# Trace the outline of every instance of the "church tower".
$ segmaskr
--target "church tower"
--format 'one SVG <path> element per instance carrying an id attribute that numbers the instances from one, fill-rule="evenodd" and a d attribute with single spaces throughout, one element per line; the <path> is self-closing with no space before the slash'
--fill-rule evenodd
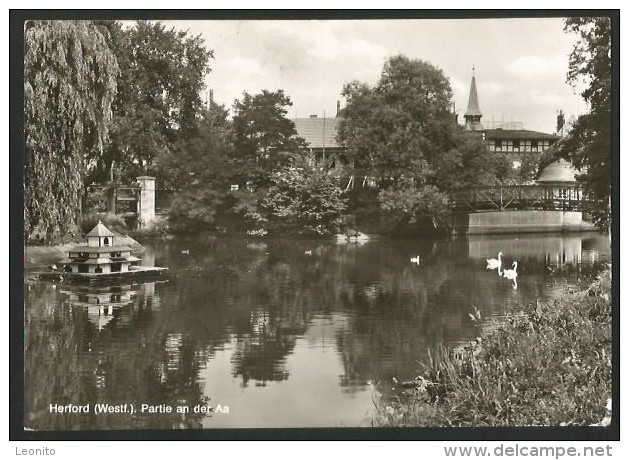
<path id="1" fill-rule="evenodd" d="M 481 122 L 482 113 L 481 112 L 479 106 L 474 69 L 473 74 L 471 82 L 470 92 L 467 110 L 464 115 L 465 121 L 465 129 L 472 131 L 478 131 L 483 129 Z"/>

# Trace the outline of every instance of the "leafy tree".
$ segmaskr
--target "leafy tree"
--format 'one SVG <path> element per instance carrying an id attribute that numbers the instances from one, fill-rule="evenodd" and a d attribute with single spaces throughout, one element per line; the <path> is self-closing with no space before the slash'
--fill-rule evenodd
<path id="1" fill-rule="evenodd" d="M 339 139 L 348 149 L 356 168 L 366 169 L 372 175 L 378 177 L 395 177 L 417 174 L 425 177 L 431 174 L 430 162 L 442 151 L 442 146 L 449 142 L 452 125 L 451 103 L 452 93 L 449 83 L 443 72 L 426 62 L 410 59 L 404 56 L 396 56 L 386 62 L 379 81 L 373 89 L 357 81 L 345 85 L 343 91 L 347 104 L 339 131 Z"/>
<path id="2" fill-rule="evenodd" d="M 95 157 L 91 180 L 102 182 L 108 180 L 112 166 L 118 179 L 131 180 L 140 174 L 155 173 L 155 159 L 174 150 L 177 144 L 196 134 L 197 120 L 203 106 L 200 96 L 205 77 L 209 71 L 209 61 L 213 56 L 213 51 L 206 49 L 201 36 L 192 36 L 186 31 L 178 31 L 157 22 L 138 21 L 134 26 L 125 28 L 119 22 L 100 21 L 100 27 L 110 32 L 110 44 L 120 64 L 120 76 L 118 80 L 118 92 L 113 105 L 114 116 L 110 142 L 104 154 Z"/>
<path id="3" fill-rule="evenodd" d="M 304 162 L 298 162 L 273 173 L 271 177 L 271 185 L 265 197 L 261 200 L 260 211 L 261 220 L 272 230 L 278 228 L 282 231 L 294 231 L 300 233 L 305 232 L 314 235 L 328 235 L 338 232 L 343 223 L 343 218 L 347 205 L 347 199 L 339 186 L 338 179 L 329 175 L 315 167 L 310 167 Z"/>
<path id="4" fill-rule="evenodd" d="M 304 146 L 304 140 L 297 137 L 297 133 L 293 122 L 286 117 L 287 110 L 292 104 L 289 96 L 285 95 L 283 89 L 272 92 L 264 90 L 260 93 L 252 96 L 245 91 L 241 100 L 236 100 L 233 106 L 233 133 L 235 156 L 233 163 L 234 169 L 239 176 L 239 182 L 251 180 L 258 186 L 267 186 L 272 171 L 290 164 L 291 160 Z"/>
<path id="5" fill-rule="evenodd" d="M 506 178 L 510 169 L 510 165 L 505 155 L 497 152 L 489 152 L 479 134 L 471 133 L 455 126 L 451 136 L 452 142 L 449 149 L 434 158 L 433 163 L 435 171 L 434 178 L 431 182 L 440 190 L 449 192 L 474 186 L 491 185 L 496 185 Z"/>
<path id="6" fill-rule="evenodd" d="M 87 172 L 86 152 L 102 152 L 107 139 L 112 104 L 116 91 L 117 61 L 107 44 L 106 34 L 89 21 L 64 21 L 28 21 L 25 26 L 24 78 L 26 149 L 25 231 L 28 236 L 37 228 L 44 233 L 47 239 L 66 232 L 75 224 L 79 213 L 84 179 Z"/>
<path id="7" fill-rule="evenodd" d="M 361 82 L 351 82 L 342 89 L 347 102 L 339 132 L 339 141 L 345 145 L 355 168 L 366 170 L 366 174 L 378 179 L 381 208 L 412 220 L 445 213 L 449 192 L 458 188 L 495 183 L 507 174 L 506 159 L 488 152 L 480 138 L 473 133 L 465 132 L 455 124 L 451 109 L 452 91 L 448 80 L 441 70 L 426 62 L 396 55 L 386 62 L 378 83 L 372 88 Z"/>
<path id="8" fill-rule="evenodd" d="M 230 128 L 226 108 L 214 104 L 201 112 L 201 117 L 197 122 L 196 135 L 186 140 L 180 140 L 172 150 L 161 155 L 157 160 L 156 169 L 164 179 L 162 187 L 173 191 L 175 195 L 169 211 L 169 224 L 174 231 L 187 232 L 214 228 L 218 215 L 233 205 L 233 199 L 228 192 L 232 173 L 229 162 L 233 151 L 230 141 Z"/>
<path id="9" fill-rule="evenodd" d="M 380 206 L 385 211 L 395 216 L 397 221 L 409 223 L 415 223 L 425 219 L 430 219 L 442 216 L 446 214 L 448 210 L 448 201 L 447 196 L 432 185 L 417 187 L 406 179 L 402 179 L 392 187 L 381 191 L 379 195 Z"/>
<path id="10" fill-rule="evenodd" d="M 581 95 L 589 105 L 589 113 L 579 116 L 567 137 L 561 142 L 560 153 L 571 161 L 582 173 L 577 179 L 582 182 L 589 197 L 596 202 L 592 210 L 596 223 L 606 227 L 610 218 L 610 210 L 608 206 L 611 190 L 611 20 L 607 17 L 579 17 L 566 19 L 564 30 L 579 35 L 579 39 L 570 56 L 567 80 L 576 87 L 584 87 Z"/>

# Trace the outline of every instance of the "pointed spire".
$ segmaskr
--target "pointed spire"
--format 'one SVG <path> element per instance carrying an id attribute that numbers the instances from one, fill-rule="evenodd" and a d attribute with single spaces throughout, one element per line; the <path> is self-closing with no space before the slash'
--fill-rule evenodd
<path id="1" fill-rule="evenodd" d="M 473 75 L 472 77 L 468 105 L 467 110 L 465 114 L 467 116 L 481 116 L 482 114 L 480 110 L 479 105 L 477 91 L 475 76 Z"/>
<path id="2" fill-rule="evenodd" d="M 475 72 L 475 66 L 471 69 L 473 73 L 471 81 L 470 92 L 467 110 L 464 115 L 465 121 L 465 129 L 475 131 L 483 130 L 481 121 L 482 114 L 480 110 L 476 85 Z"/>

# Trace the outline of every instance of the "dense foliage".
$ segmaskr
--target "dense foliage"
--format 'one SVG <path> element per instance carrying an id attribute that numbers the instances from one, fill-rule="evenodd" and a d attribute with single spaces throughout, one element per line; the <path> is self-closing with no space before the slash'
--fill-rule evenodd
<path id="1" fill-rule="evenodd" d="M 82 215 L 79 224 L 79 229 L 83 235 L 87 234 L 89 232 L 97 225 L 100 220 L 108 229 L 121 233 L 125 233 L 128 229 L 124 220 L 121 216 L 109 213 L 91 213 Z"/>
<path id="2" fill-rule="evenodd" d="M 291 105 L 290 98 L 281 91 L 273 92 L 264 91 L 259 94 L 252 95 L 244 93 L 243 98 L 234 102 L 234 120 L 228 120 L 228 110 L 215 104 L 203 111 L 197 123 L 195 136 L 179 144 L 172 152 L 161 156 L 157 163 L 157 169 L 165 179 L 164 187 L 176 189 L 177 193 L 169 212 L 169 222 L 172 230 L 183 232 L 214 229 L 228 227 L 266 232 L 267 214 L 273 214 L 274 201 L 264 202 L 281 188 L 277 179 L 285 174 L 290 176 L 296 165 L 301 162 L 303 141 L 296 136 L 294 123 L 286 117 L 286 107 Z M 287 228 L 296 225 L 288 217 L 285 221 Z M 303 221 L 304 229 L 310 228 L 310 221 Z M 331 209 L 322 211 L 333 213 L 338 211 Z M 299 197 L 307 198 L 307 195 L 297 193 Z M 316 184 L 312 190 L 317 193 Z"/>
<path id="3" fill-rule="evenodd" d="M 27 235 L 37 232 L 47 240 L 69 231 L 76 222 L 80 209 L 83 181 L 87 171 L 85 151 L 102 152 L 108 136 L 108 122 L 111 116 L 111 106 L 116 90 L 117 62 L 107 45 L 105 36 L 89 21 L 29 21 L 25 27 L 25 58 L 24 79 L 26 150 L 25 231 Z"/>
<path id="4" fill-rule="evenodd" d="M 206 49 L 201 36 L 192 36 L 187 32 L 169 28 L 158 22 L 139 21 L 130 27 L 123 27 L 119 22 L 101 21 L 98 26 L 110 33 L 109 43 L 120 64 L 117 95 L 113 103 L 113 120 L 111 130 L 111 139 L 104 153 L 95 158 L 90 179 L 99 182 L 109 180 L 112 167 L 117 180 L 132 181 L 139 175 L 156 173 L 155 162 L 159 156 L 169 154 L 177 149 L 178 144 L 195 135 L 197 117 L 202 110 L 201 91 L 204 86 L 204 79 L 209 71 L 209 61 L 213 56 L 213 52 Z M 160 182 L 168 177 L 158 176 Z"/>
<path id="5" fill-rule="evenodd" d="M 344 223 L 344 216 L 347 205 L 347 199 L 338 183 L 338 179 L 323 172 L 317 168 L 298 163 L 294 166 L 289 166 L 271 175 L 271 185 L 265 197 L 260 204 L 261 211 L 260 215 L 269 229 L 279 231 L 290 231 L 321 236 L 339 232 Z"/>
<path id="6" fill-rule="evenodd" d="M 273 171 L 291 164 L 295 156 L 304 145 L 303 140 L 298 138 L 294 123 L 286 117 L 288 107 L 293 106 L 290 98 L 281 90 L 271 92 L 264 89 L 261 93 L 253 95 L 245 92 L 240 100 L 236 100 L 233 106 L 233 128 L 234 158 L 233 165 L 237 181 L 253 181 L 256 186 L 266 187 Z"/>
<path id="7" fill-rule="evenodd" d="M 403 401 L 381 401 L 377 423 L 382 425 L 405 426 L 531 426 L 585 425 L 599 423 L 608 415 L 606 404 L 611 395 L 611 272 L 608 270 L 588 288 L 579 292 L 573 292 L 549 303 L 538 302 L 528 305 L 522 314 L 514 314 L 484 337 L 460 350 L 446 349 L 425 363 L 425 371 L 413 383 L 414 388 Z M 481 319 L 470 314 L 473 321 Z"/>
<path id="8" fill-rule="evenodd" d="M 612 177 L 611 156 L 612 123 L 611 112 L 612 78 L 611 69 L 611 20 L 607 17 L 581 17 L 566 19 L 565 28 L 567 32 L 578 34 L 579 40 L 574 48 L 569 61 L 568 81 L 578 88 L 584 88 L 581 95 L 589 106 L 589 113 L 579 116 L 567 137 L 561 143 L 561 153 L 573 163 L 582 173 L 578 179 L 582 182 L 589 197 L 595 201 L 592 212 L 597 224 L 604 227 L 609 223 L 611 210 L 608 205 L 611 193 L 611 181 Z"/>
<path id="9" fill-rule="evenodd" d="M 230 198 L 228 193 L 231 174 L 229 162 L 232 150 L 229 137 L 230 133 L 227 112 L 222 106 L 214 105 L 202 111 L 201 118 L 197 121 L 196 136 L 180 142 L 174 150 L 159 157 L 157 168 L 163 178 L 162 188 L 175 191 L 175 197 L 171 205 L 168 217 L 170 228 L 176 232 L 191 232 L 207 229 L 213 229 L 217 223 L 217 213 L 229 206 Z"/>
<path id="10" fill-rule="evenodd" d="M 355 81 L 344 86 L 343 93 L 347 101 L 339 131 L 339 141 L 346 146 L 351 164 L 375 178 L 381 191 L 380 201 L 383 209 L 411 219 L 441 215 L 446 209 L 450 191 L 468 186 L 493 184 L 506 175 L 508 168 L 505 159 L 487 151 L 480 137 L 463 131 L 456 123 L 452 110 L 452 91 L 448 80 L 441 70 L 426 62 L 396 55 L 385 63 L 380 79 L 374 87 Z"/>

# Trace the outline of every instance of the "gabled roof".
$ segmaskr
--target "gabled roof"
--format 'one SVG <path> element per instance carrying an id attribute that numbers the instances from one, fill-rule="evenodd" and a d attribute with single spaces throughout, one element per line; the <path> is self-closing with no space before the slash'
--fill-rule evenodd
<path id="1" fill-rule="evenodd" d="M 111 231 L 104 226 L 105 225 L 99 220 L 98 224 L 85 236 L 90 237 L 113 237 L 114 235 Z"/>
<path id="2" fill-rule="evenodd" d="M 336 148 L 341 147 L 337 142 L 336 138 L 341 118 L 296 118 L 294 121 L 298 137 L 304 138 L 311 148 Z"/>
<path id="3" fill-rule="evenodd" d="M 485 129 L 485 135 L 486 139 L 499 139 L 503 140 L 508 139 L 519 139 L 523 140 L 527 139 L 536 140 L 559 140 L 561 137 L 551 134 L 528 130 L 521 129 L 519 130 L 513 130 L 497 128 L 498 129 Z"/>
<path id="4" fill-rule="evenodd" d="M 472 76 L 468 106 L 464 116 L 481 116 L 482 114 L 480 110 L 478 99 L 476 84 L 475 76 Z"/>

